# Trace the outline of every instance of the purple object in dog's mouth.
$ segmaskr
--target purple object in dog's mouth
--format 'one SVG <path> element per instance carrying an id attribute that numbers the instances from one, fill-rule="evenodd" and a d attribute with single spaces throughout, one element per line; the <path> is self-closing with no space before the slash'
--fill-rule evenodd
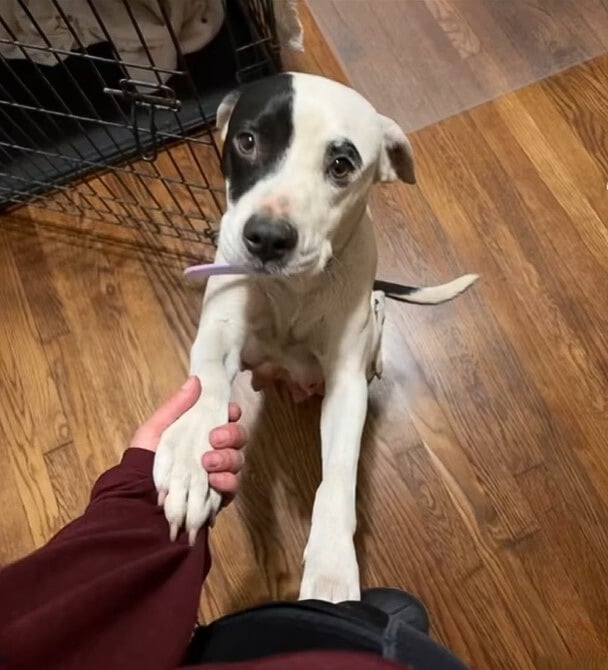
<path id="1" fill-rule="evenodd" d="M 251 274 L 252 270 L 243 266 L 241 266 L 225 263 L 212 263 L 190 266 L 184 270 L 184 275 L 190 278 L 199 279 L 207 278 L 214 275 L 236 275 Z"/>

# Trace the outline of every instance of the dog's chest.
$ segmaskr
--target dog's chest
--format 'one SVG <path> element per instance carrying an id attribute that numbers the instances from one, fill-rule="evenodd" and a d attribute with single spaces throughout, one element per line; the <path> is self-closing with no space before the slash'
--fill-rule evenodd
<path id="1" fill-rule="evenodd" d="M 317 316 L 313 319 L 309 304 L 281 302 L 277 305 L 269 300 L 258 299 L 250 311 L 247 336 L 241 354 L 242 368 L 252 370 L 254 387 L 261 388 L 267 384 L 276 381 L 281 381 L 287 384 L 297 400 L 322 391 L 323 373 L 319 360 L 320 348 L 322 348 L 324 318 Z"/>

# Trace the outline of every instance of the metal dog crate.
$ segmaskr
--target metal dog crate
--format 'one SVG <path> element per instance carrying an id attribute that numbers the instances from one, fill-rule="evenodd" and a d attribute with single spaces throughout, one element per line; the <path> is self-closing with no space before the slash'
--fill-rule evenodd
<path id="1" fill-rule="evenodd" d="M 277 72 L 281 66 L 272 0 L 221 0 L 222 24 L 211 41 L 192 53 L 185 53 L 171 17 L 169 0 L 152 0 L 156 5 L 150 8 L 150 0 L 114 0 L 116 13 L 121 12 L 118 28 L 129 22 L 130 38 L 139 40 L 143 62 L 132 63 L 120 51 L 107 24 L 98 0 L 79 0 L 100 37 L 95 43 L 84 44 L 65 0 L 48 0 L 45 11 L 54 13 L 53 35 L 48 33 L 48 24 L 31 11 L 31 1 L 14 0 L 14 7 L 31 36 L 27 41 L 17 33 L 9 18 L 0 15 L 0 211 L 25 205 L 68 216 L 123 227 L 189 242 L 212 243 L 225 204 L 219 152 L 213 128 L 217 106 L 224 95 L 239 84 Z M 154 47 L 141 24 L 142 5 L 147 5 L 156 19 Z M 155 61 L 155 49 L 174 49 L 175 67 Z M 71 49 L 59 47 L 57 35 L 68 37 Z"/>

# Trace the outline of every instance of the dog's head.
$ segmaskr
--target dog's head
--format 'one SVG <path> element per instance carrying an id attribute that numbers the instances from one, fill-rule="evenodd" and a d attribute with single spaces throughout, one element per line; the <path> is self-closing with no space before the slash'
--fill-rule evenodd
<path id="1" fill-rule="evenodd" d="M 412 150 L 408 139 L 395 122 L 381 115 L 357 92 L 334 81 L 308 74 L 280 74 L 254 83 L 227 96 L 218 108 L 217 121 L 224 141 L 222 163 L 227 189 L 228 207 L 221 224 L 220 247 L 226 261 L 260 271 L 287 275 L 322 272 L 335 250 L 345 242 L 361 218 L 372 182 L 400 180 L 415 184 Z"/>

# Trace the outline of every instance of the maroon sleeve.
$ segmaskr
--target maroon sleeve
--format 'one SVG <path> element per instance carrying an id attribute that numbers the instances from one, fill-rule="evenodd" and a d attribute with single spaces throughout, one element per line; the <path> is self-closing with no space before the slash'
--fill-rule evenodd
<path id="1" fill-rule="evenodd" d="M 179 664 L 195 624 L 201 586 L 210 564 L 206 530 L 200 533 L 196 546 L 190 549 L 184 534 L 174 543 L 170 542 L 167 522 L 156 502 L 156 494 L 151 475 L 154 453 L 139 449 L 128 449 L 119 465 L 102 475 L 94 487 L 89 505 L 83 516 L 68 525 L 46 545 L 22 560 L 0 571 L 0 658 L 10 669 L 43 668 L 48 670 L 144 668 L 148 670 L 176 668 Z"/>

